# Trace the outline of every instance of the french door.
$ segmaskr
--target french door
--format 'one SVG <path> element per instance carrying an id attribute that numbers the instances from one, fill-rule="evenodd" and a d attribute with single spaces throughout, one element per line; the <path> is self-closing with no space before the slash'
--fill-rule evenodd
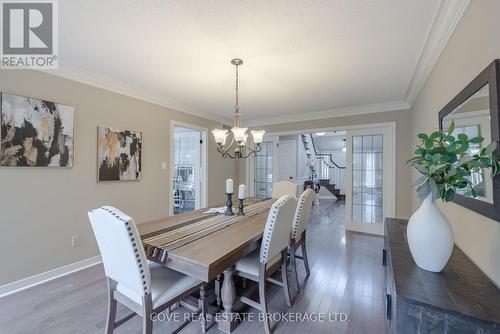
<path id="1" fill-rule="evenodd" d="M 395 158 L 394 141 L 395 133 L 392 125 L 347 131 L 346 136 L 347 157 L 346 222 L 346 229 L 360 232 L 376 234 L 384 234 L 383 225 L 385 217 L 394 217 L 395 213 Z"/>
<path id="2" fill-rule="evenodd" d="M 278 153 L 278 137 L 274 136 L 265 136 L 261 146 L 261 151 L 257 153 L 255 157 L 252 156 L 246 159 L 247 181 L 246 182 L 249 195 L 257 197 L 271 197 L 272 191 L 272 184 L 278 180 L 278 162 L 279 158 Z"/>

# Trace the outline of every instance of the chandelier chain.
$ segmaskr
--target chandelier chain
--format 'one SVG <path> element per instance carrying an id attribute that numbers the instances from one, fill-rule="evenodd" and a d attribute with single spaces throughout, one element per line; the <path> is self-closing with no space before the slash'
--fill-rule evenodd
<path id="1" fill-rule="evenodd" d="M 235 79 L 235 103 L 234 122 L 234 126 L 236 127 L 240 127 L 240 122 L 239 103 L 239 77 L 238 64 L 236 64 L 235 67 L 235 74 L 236 72 Z"/>

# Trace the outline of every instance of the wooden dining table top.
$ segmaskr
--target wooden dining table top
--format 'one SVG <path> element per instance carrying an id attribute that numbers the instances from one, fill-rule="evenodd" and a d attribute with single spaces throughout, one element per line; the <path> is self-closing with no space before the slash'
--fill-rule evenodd
<path id="1" fill-rule="evenodd" d="M 212 280 L 238 260 L 259 247 L 270 208 L 275 200 L 271 199 L 248 199 L 249 203 L 245 208 L 246 216 L 225 216 L 224 214 L 206 213 L 207 208 L 143 223 L 137 225 L 148 258 L 167 267 L 207 282 Z"/>

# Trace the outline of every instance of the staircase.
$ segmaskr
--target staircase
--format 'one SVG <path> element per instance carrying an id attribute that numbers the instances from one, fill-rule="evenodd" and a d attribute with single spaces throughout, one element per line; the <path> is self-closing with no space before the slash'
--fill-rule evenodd
<path id="1" fill-rule="evenodd" d="M 314 180 L 317 176 L 317 173 L 315 161 L 316 161 L 316 157 L 313 157 L 314 151 L 312 151 L 312 145 L 313 144 L 308 141 L 308 137 L 304 134 L 301 135 L 301 136 L 305 151 L 306 151 L 307 160 L 307 164 L 309 168 L 309 176 L 310 180 Z"/>
<path id="2" fill-rule="evenodd" d="M 345 192 L 342 190 L 345 185 L 345 167 L 338 166 L 332 159 L 331 154 L 326 154 L 317 152 L 312 134 L 302 134 L 301 136 L 307 158 L 307 164 L 309 168 L 309 180 L 319 179 L 320 186 L 324 187 L 329 192 L 335 196 L 339 200 L 345 200 Z"/>
<path id="3" fill-rule="evenodd" d="M 320 179 L 320 186 L 325 188 L 326 189 L 331 193 L 336 196 L 338 200 L 344 201 L 345 199 L 345 194 L 341 194 L 340 191 L 340 189 L 337 189 L 335 184 L 330 184 L 330 180 L 328 179 Z"/>

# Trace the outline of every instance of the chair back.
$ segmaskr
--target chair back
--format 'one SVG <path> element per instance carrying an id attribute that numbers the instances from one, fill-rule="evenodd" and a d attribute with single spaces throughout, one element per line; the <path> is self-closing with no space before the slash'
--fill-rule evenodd
<path id="1" fill-rule="evenodd" d="M 295 212 L 293 221 L 291 238 L 297 240 L 301 237 L 302 233 L 306 230 L 309 218 L 311 208 L 315 197 L 315 193 L 312 189 L 308 188 L 303 192 L 299 198 Z"/>
<path id="2" fill-rule="evenodd" d="M 281 181 L 273 183 L 272 196 L 272 198 L 279 198 L 282 196 L 286 195 L 290 195 L 296 197 L 297 195 L 297 184 L 287 181 Z"/>
<path id="3" fill-rule="evenodd" d="M 109 206 L 104 206 L 88 213 L 88 214 L 102 258 L 106 276 L 130 289 L 141 296 L 150 293 L 151 279 L 147 260 L 140 237 L 133 219 L 116 208 Z"/>
<path id="4" fill-rule="evenodd" d="M 297 202 L 295 198 L 289 195 L 286 195 L 279 198 L 272 206 L 270 210 L 266 224 L 260 251 L 260 262 L 265 264 L 269 262 L 281 253 L 282 250 L 288 247 L 290 240 L 290 236 L 294 212 Z"/>

